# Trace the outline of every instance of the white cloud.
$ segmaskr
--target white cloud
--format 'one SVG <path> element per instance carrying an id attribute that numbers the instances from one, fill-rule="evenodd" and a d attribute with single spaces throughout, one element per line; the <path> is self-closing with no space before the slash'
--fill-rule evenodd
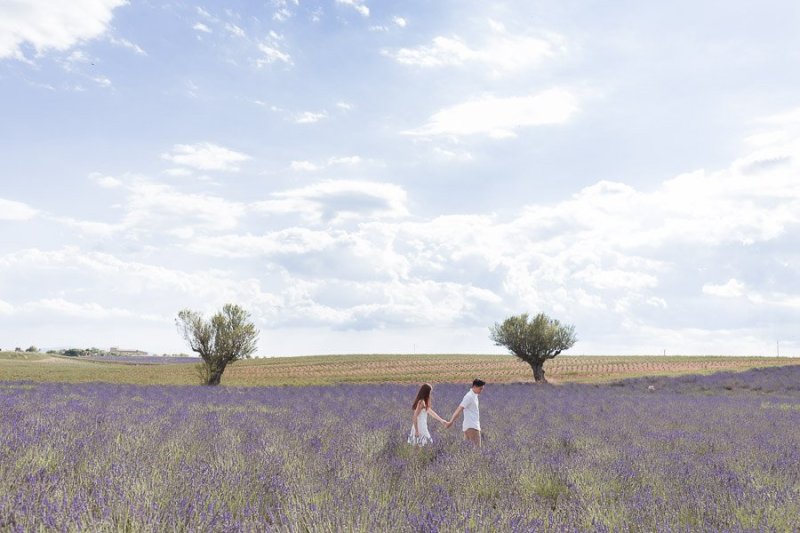
<path id="1" fill-rule="evenodd" d="M 339 222 L 347 219 L 364 217 L 377 218 L 388 217 L 392 218 L 403 217 L 408 214 L 406 205 L 407 197 L 405 190 L 396 185 L 383 183 L 341 180 L 336 181 L 330 180 L 310 185 L 306 187 L 272 194 L 273 199 L 255 203 L 253 207 L 258 211 L 276 215 L 298 215 L 312 222 Z"/>
<path id="2" fill-rule="evenodd" d="M 493 19 L 489 19 L 488 22 L 489 26 L 493 31 L 501 33 L 505 33 L 506 31 L 506 26 L 501 22 L 497 21 Z"/>
<path id="3" fill-rule="evenodd" d="M 745 285 L 741 282 L 732 278 L 726 283 L 721 285 L 709 284 L 705 284 L 702 288 L 702 293 L 727 298 L 733 298 L 743 296 Z"/>
<path id="4" fill-rule="evenodd" d="M 388 235 L 368 230 L 353 232 L 342 230 L 313 231 L 299 227 L 261 235 L 221 236 L 212 239 L 197 239 L 191 246 L 192 251 L 218 257 L 267 257 L 287 268 L 281 271 L 285 289 L 280 293 L 283 304 L 281 313 L 284 323 L 302 325 L 316 324 L 343 328 L 370 329 L 384 326 L 445 325 L 471 318 L 484 305 L 497 305 L 501 298 L 492 291 L 465 283 L 408 277 L 408 263 L 404 257 L 385 247 L 392 242 Z"/>
<path id="5" fill-rule="evenodd" d="M 110 79 L 104 76 L 97 76 L 92 78 L 93 81 L 103 88 L 111 88 L 113 85 Z"/>
<path id="6" fill-rule="evenodd" d="M 282 8 L 275 11 L 273 15 L 273 20 L 280 22 L 284 22 L 289 19 L 292 15 L 291 11 L 285 8 Z"/>
<path id="7" fill-rule="evenodd" d="M 472 154 L 466 150 L 458 149 L 449 149 L 438 147 L 433 147 L 433 152 L 436 157 L 445 161 L 466 162 L 472 161 L 474 159 Z"/>
<path id="8" fill-rule="evenodd" d="M 294 13 L 290 7 L 297 7 L 299 4 L 299 0 L 273 0 L 272 3 L 276 9 L 273 14 L 273 20 L 280 22 L 284 22 L 294 15 Z"/>
<path id="9" fill-rule="evenodd" d="M 456 67 L 475 65 L 491 73 L 496 74 L 524 70 L 537 66 L 546 59 L 556 56 L 563 47 L 560 36 L 550 35 L 546 38 L 509 34 L 500 26 L 493 26 L 494 32 L 490 33 L 486 41 L 481 45 L 476 47 L 469 44 L 459 36 L 436 36 L 429 45 L 423 45 L 413 48 L 402 48 L 392 51 L 383 49 L 382 54 L 404 65 L 425 68 Z"/>
<path id="10" fill-rule="evenodd" d="M 190 145 L 180 144 L 174 146 L 171 153 L 162 154 L 163 158 L 177 164 L 203 171 L 221 171 L 234 172 L 239 170 L 238 164 L 251 159 L 248 155 L 207 142 Z"/>
<path id="11" fill-rule="evenodd" d="M 407 26 L 407 20 L 402 17 L 396 16 L 392 19 L 394 23 L 394 24 L 399 27 L 404 28 Z"/>
<path id="12" fill-rule="evenodd" d="M 357 166 L 364 162 L 360 156 L 336 156 L 328 159 L 327 162 L 320 164 L 314 163 L 310 161 L 292 161 L 290 165 L 290 170 L 298 172 L 306 172 L 317 171 L 339 165 L 350 166 Z"/>
<path id="13" fill-rule="evenodd" d="M 656 287 L 658 283 L 657 277 L 651 274 L 633 271 L 628 271 L 620 269 L 605 269 L 593 264 L 573 274 L 575 279 L 585 282 L 590 286 L 599 289 L 625 289 L 638 290 Z"/>
<path id="14" fill-rule="evenodd" d="M 138 45 L 126 39 L 114 37 L 113 36 L 108 39 L 112 44 L 126 48 L 132 51 L 138 55 L 147 56 L 147 53 Z"/>
<path id="15" fill-rule="evenodd" d="M 157 321 L 163 321 L 168 317 L 151 313 L 140 313 L 117 307 L 105 307 L 95 302 L 78 303 L 60 298 L 45 298 L 40 300 L 29 302 L 20 307 L 18 312 L 40 315 L 50 313 L 63 317 L 69 317 L 92 320 L 106 320 L 116 318 Z"/>
<path id="16" fill-rule="evenodd" d="M 80 50 L 74 50 L 70 52 L 62 62 L 66 70 L 71 71 L 75 70 L 75 65 L 80 64 L 84 64 L 91 63 L 91 60 L 84 51 Z"/>
<path id="17" fill-rule="evenodd" d="M 273 193 L 264 200 L 247 204 L 202 192 L 187 192 L 151 180 L 92 175 L 93 181 L 123 196 L 120 220 L 112 224 L 41 215 L 37 223 L 55 221 L 90 237 L 121 236 L 108 242 L 90 242 L 85 250 L 27 251 L 0 256 L 0 281 L 3 291 L 0 313 L 11 315 L 26 309 L 77 319 L 102 310 L 127 309 L 136 316 L 152 311 L 170 321 L 181 306 L 213 306 L 231 299 L 251 307 L 273 327 L 287 324 L 345 329 L 406 331 L 429 324 L 456 330 L 477 324 L 483 328 L 506 313 L 541 310 L 578 325 L 579 332 L 604 349 L 626 353 L 649 346 L 676 352 L 682 345 L 717 353 L 740 337 L 751 352 L 760 331 L 722 327 L 727 312 L 758 311 L 767 321 L 800 308 L 792 283 L 761 272 L 762 264 L 745 273 L 746 265 L 730 261 L 730 252 L 763 256 L 759 243 L 793 243 L 800 225 L 800 135 L 791 135 L 793 124 L 787 117 L 773 136 L 767 128 L 749 153 L 723 168 L 685 173 L 648 188 L 601 180 L 557 201 L 539 201 L 512 212 L 427 217 L 409 213 L 414 199 L 399 185 L 359 181 L 328 181 Z M 97 245 L 124 253 L 130 243 L 148 243 L 152 260 L 193 266 L 171 269 L 93 251 Z M 364 163 L 359 155 L 340 156 L 291 162 L 297 171 Z M 682 328 L 688 306 L 700 308 L 703 318 L 717 322 L 707 330 Z M 196 255 L 210 256 L 226 271 L 196 270 Z M 724 278 L 699 268 L 702 262 L 726 265 Z M 784 250 L 785 270 L 794 275 L 797 254 Z M 36 215 L 27 205 L 5 201 L 24 217 Z M 439 156 L 458 156 L 457 142 Z M 264 271 L 251 275 L 253 264 Z"/>
<path id="18" fill-rule="evenodd" d="M 305 228 L 295 227 L 272 232 L 262 235 L 232 235 L 206 236 L 193 240 L 187 247 L 190 251 L 207 255 L 221 257 L 238 258 L 268 256 L 278 254 L 304 254 L 321 251 L 334 245 L 337 241 L 330 231 L 313 230 Z"/>
<path id="19" fill-rule="evenodd" d="M 45 214 L 46 220 L 51 220 L 87 235 L 103 238 L 115 235 L 127 241 L 138 242 L 144 240 L 159 242 L 175 238 L 188 240 L 198 234 L 213 234 L 234 229 L 248 213 L 248 205 L 205 193 L 186 193 L 166 184 L 139 177 L 123 179 L 95 174 L 89 177 L 101 186 L 119 191 L 126 196 L 114 207 L 122 212 L 121 219 L 112 223 L 81 220 L 70 217 Z"/>
<path id="20" fill-rule="evenodd" d="M 361 164 L 363 161 L 360 156 L 345 156 L 343 157 L 333 157 L 328 160 L 328 165 L 344 165 L 353 166 Z"/>
<path id="21" fill-rule="evenodd" d="M 191 237 L 196 231 L 213 232 L 230 230 L 238 226 L 240 220 L 247 212 L 246 205 L 207 194 L 181 192 L 169 186 L 144 179 L 137 179 L 125 187 L 129 193 L 124 205 L 125 213 L 123 224 L 128 232 L 141 231 L 167 233 L 183 238 Z"/>
<path id="22" fill-rule="evenodd" d="M 243 29 L 236 25 L 231 23 L 226 23 L 225 28 L 227 31 L 235 36 L 242 38 L 247 37 Z"/>
<path id="23" fill-rule="evenodd" d="M 257 66 L 262 67 L 262 66 L 272 64 L 276 62 L 282 62 L 288 65 L 293 65 L 293 61 L 291 57 L 288 53 L 282 51 L 277 48 L 266 43 L 260 43 L 258 46 L 259 50 L 263 53 L 263 58 L 256 61 Z"/>
<path id="24" fill-rule="evenodd" d="M 112 224 L 92 221 L 80 220 L 70 217 L 66 217 L 48 216 L 49 219 L 57 222 L 71 229 L 76 230 L 85 235 L 89 235 L 95 237 L 105 238 L 113 236 L 122 230 L 123 226 L 119 224 Z"/>
<path id="25" fill-rule="evenodd" d="M 190 98 L 197 98 L 200 89 L 199 86 L 190 80 L 185 81 L 186 93 Z"/>
<path id="26" fill-rule="evenodd" d="M 276 289 L 269 293 L 252 280 L 245 284 L 234 274 L 228 286 L 219 282 L 225 275 L 196 277 L 181 294 L 183 298 L 202 281 L 227 294 L 233 294 L 283 324 L 363 329 L 387 327 L 403 329 L 431 323 L 443 327 L 488 323 L 494 317 L 521 310 L 541 310 L 598 330 L 608 327 L 635 341 L 638 348 L 648 341 L 676 352 L 685 339 L 673 338 L 667 329 L 648 338 L 643 332 L 654 331 L 647 313 L 669 313 L 673 300 L 685 297 L 662 285 L 664 276 L 686 266 L 664 252 L 676 245 L 689 252 L 698 246 L 707 254 L 717 246 L 747 238 L 753 242 L 776 238 L 788 224 L 796 223 L 800 191 L 789 177 L 796 175 L 797 155 L 788 148 L 775 152 L 789 163 L 761 168 L 754 181 L 750 155 L 721 171 L 684 174 L 646 192 L 625 184 L 602 181 L 576 192 L 573 196 L 552 204 L 534 204 L 512 216 L 496 214 L 410 219 L 406 191 L 395 185 L 365 182 L 326 182 L 272 194 L 270 199 L 246 206 L 207 196 L 184 194 L 158 183 L 131 184 L 124 222 L 132 229 L 172 228 L 189 218 L 185 247 L 189 252 L 222 258 L 266 257 Z M 157 277 L 163 272 L 140 264 L 130 268 L 102 254 L 75 252 L 62 259 L 76 269 L 94 271 L 99 280 L 107 268 L 124 270 L 110 277 L 122 287 L 155 287 L 135 270 L 141 268 Z M 259 234 L 233 234 L 246 213 L 276 215 L 269 219 L 291 224 L 292 216 L 325 226 L 317 228 L 287 226 Z M 759 307 L 796 309 L 800 300 L 796 295 L 749 291 L 748 302 Z M 733 295 L 745 289 L 735 279 L 722 285 L 705 284 L 705 295 Z M 47 265 L 52 255 L 30 257 L 26 264 Z M 741 218 L 735 225 L 719 214 L 731 211 Z M 180 272 L 162 273 L 179 284 Z M 331 156 L 325 164 L 351 158 Z M 725 331 L 725 339 L 733 339 L 737 331 Z M 702 330 L 686 333 L 700 340 Z M 234 213 L 227 223 L 218 214 Z M 97 303 L 108 309 L 115 306 L 97 299 Z M 720 351 L 710 342 L 708 352 Z M 335 224 L 350 220 L 357 224 Z"/>
<path id="27" fill-rule="evenodd" d="M 318 113 L 316 112 L 305 111 L 297 114 L 294 116 L 293 121 L 298 124 L 309 124 L 318 122 L 324 119 L 328 118 L 328 113 L 324 111 Z"/>
<path id="28" fill-rule="evenodd" d="M 581 190 L 570 199 L 551 207 L 544 206 L 528 213 L 531 222 L 544 226 L 552 224 L 563 228 L 580 228 L 581 238 L 623 250 L 645 247 L 656 249 L 677 244 L 712 246 L 727 244 L 745 245 L 775 239 L 793 224 L 800 222 L 800 186 L 792 183 L 793 166 L 761 175 L 759 181 L 740 171 L 735 163 L 730 168 L 715 172 L 700 171 L 681 175 L 663 182 L 661 186 L 651 192 L 641 192 L 625 184 L 603 181 Z"/>
<path id="29" fill-rule="evenodd" d="M 784 307 L 794 310 L 800 310 L 800 295 L 796 294 L 779 292 L 760 293 L 751 292 L 747 296 L 751 302 L 762 305 Z"/>
<path id="30" fill-rule="evenodd" d="M 16 280 L 26 280 L 25 287 L 17 296 L 26 302 L 14 305 L 14 312 L 27 311 L 46 311 L 52 315 L 77 318 L 113 318 L 117 316 L 161 321 L 165 325 L 170 324 L 179 309 L 189 307 L 205 311 L 217 308 L 226 302 L 235 301 L 252 310 L 260 317 L 272 313 L 281 302 L 276 296 L 264 290 L 258 280 L 247 278 L 232 279 L 230 272 L 213 270 L 178 270 L 137 261 L 131 261 L 106 253 L 85 251 L 75 247 L 65 247 L 57 250 L 45 251 L 31 248 L 0 256 L 0 277 L 12 283 Z"/>
<path id="31" fill-rule="evenodd" d="M 292 161 L 290 165 L 291 170 L 297 172 L 309 172 L 316 171 L 323 168 L 309 161 Z"/>
<path id="32" fill-rule="evenodd" d="M 367 291 L 369 272 L 383 272 L 408 292 L 423 291 L 420 280 L 445 280 L 464 291 L 471 286 L 485 291 L 483 300 L 469 299 L 475 311 L 455 313 L 446 320 L 463 321 L 474 312 L 480 322 L 491 314 L 528 309 L 542 310 L 573 320 L 596 321 L 598 310 L 603 312 L 600 322 L 615 328 L 624 323 L 638 343 L 648 339 L 639 333 L 653 327 L 646 317 L 655 313 L 672 316 L 673 302 L 693 298 L 691 286 L 683 293 L 662 284 L 672 276 L 692 275 L 692 269 L 670 251 L 679 248 L 683 256 L 697 248 L 712 254 L 730 244 L 763 242 L 778 238 L 793 224 L 800 224 L 800 190 L 795 181 L 800 150 L 776 152 L 785 163 L 764 167 L 754 181 L 751 166 L 740 164 L 753 158 L 747 155 L 724 170 L 685 174 L 666 181 L 658 188 L 644 192 L 622 183 L 601 181 L 558 203 L 531 205 L 514 216 L 448 216 L 412 221 L 405 217 L 376 223 L 374 216 L 354 227 L 344 226 L 317 248 L 300 243 L 291 253 L 309 258 L 288 263 L 286 268 L 312 268 L 304 277 L 319 280 L 307 288 L 301 304 L 323 322 L 361 327 L 384 323 L 415 323 L 427 314 L 409 309 L 426 309 L 424 300 L 406 308 L 401 295 L 392 295 L 392 305 L 383 301 L 393 291 L 379 282 Z M 705 284 L 702 293 L 708 296 L 747 296 L 749 303 L 767 309 L 800 307 L 800 297 L 790 293 L 745 291 L 744 284 L 734 279 L 721 285 Z M 311 189 L 301 189 L 280 195 L 258 208 L 305 215 L 307 219 L 325 221 L 325 195 Z M 230 246 L 229 254 L 247 248 L 251 254 L 278 254 L 274 234 L 251 238 L 250 246 Z M 345 293 L 363 300 L 349 305 L 344 293 L 329 301 L 325 294 L 336 276 L 354 280 Z M 677 349 L 679 342 L 665 334 L 648 340 Z M 736 330 L 726 331 L 725 343 L 735 338 Z M 720 351 L 710 344 L 706 352 Z M 439 310 L 446 305 L 437 299 Z"/>
<path id="33" fill-rule="evenodd" d="M 443 327 L 469 319 L 476 309 L 485 304 L 497 304 L 500 300 L 494 293 L 466 284 L 428 280 L 415 280 L 358 283 L 346 282 L 336 283 L 338 289 L 351 294 L 354 299 L 363 299 L 369 303 L 362 303 L 339 309 L 323 308 L 328 313 L 322 313 L 318 320 L 344 327 L 367 329 L 390 326 L 403 327 L 426 325 L 436 325 Z M 309 314 L 319 313 L 319 305 L 309 307 Z M 317 289 L 309 296 L 319 299 L 321 290 Z"/>
<path id="34" fill-rule="evenodd" d="M 361 15 L 365 17 L 369 17 L 370 13 L 369 8 L 365 5 L 363 0 L 336 0 L 337 4 L 348 6 L 355 10 Z"/>
<path id="35" fill-rule="evenodd" d="M 175 168 L 170 168 L 163 171 L 163 173 L 169 176 L 178 177 L 185 177 L 193 175 L 193 171 L 189 169 L 181 167 L 177 167 Z"/>
<path id="36" fill-rule="evenodd" d="M 0 198 L 0 220 L 29 220 L 37 215 L 38 211 L 24 203 Z"/>
<path id="37" fill-rule="evenodd" d="M 2 300 L 0 300 L 0 315 L 10 315 L 15 312 L 14 311 L 14 306 L 9 303 Z"/>
<path id="38" fill-rule="evenodd" d="M 384 55 L 391 57 L 401 64 L 424 67 L 434 67 L 460 65 L 476 55 L 460 38 L 439 37 L 434 38 L 432 45 L 420 47 L 414 49 L 402 48 L 395 52 L 384 52 Z"/>
<path id="39" fill-rule="evenodd" d="M 423 67 L 435 67 L 461 65 L 476 54 L 458 37 L 451 38 L 439 36 L 433 39 L 433 44 L 429 46 L 423 46 L 416 48 L 402 48 L 394 52 L 384 51 L 382 53 L 402 64 Z"/>
<path id="40" fill-rule="evenodd" d="M 347 102 L 346 102 L 341 101 L 336 103 L 336 107 L 344 111 L 349 111 L 353 109 L 354 107 L 353 105 Z"/>
<path id="41" fill-rule="evenodd" d="M 527 96 L 502 98 L 493 96 L 487 96 L 450 107 L 435 113 L 423 127 L 403 132 L 408 135 L 423 136 L 450 135 L 459 136 L 482 134 L 498 139 L 516 136 L 515 130 L 525 127 L 562 123 L 568 121 L 578 110 L 577 98 L 571 92 L 561 89 L 552 89 Z"/>
<path id="42" fill-rule="evenodd" d="M 50 91 L 55 91 L 56 89 L 53 85 L 45 83 L 33 82 L 28 81 L 30 82 L 27 83 L 32 87 L 43 89 Z"/>
<path id="43" fill-rule="evenodd" d="M 81 43 L 101 36 L 108 31 L 113 15 L 114 9 L 126 4 L 126 0 L 73 0 L 66 2 L 47 0 L 28 0 L 24 2 L 5 2 L 0 5 L 0 58 L 10 57 L 24 60 L 22 47 L 27 44 L 34 48 L 38 56 L 50 50 L 63 51 Z"/>
<path id="44" fill-rule="evenodd" d="M 580 341 L 587 353 L 604 353 L 638 355 L 647 354 L 660 355 L 664 353 L 668 355 L 751 355 L 755 354 L 774 355 L 774 340 L 766 342 L 758 328 L 730 328 L 670 326 L 664 327 L 636 320 L 626 321 L 618 333 L 605 336 L 601 341 Z M 765 352 L 765 348 L 772 351 Z"/>
<path id="45" fill-rule="evenodd" d="M 192 27 L 197 31 L 198 31 L 206 33 L 212 33 L 212 31 L 206 24 L 199 22 Z"/>
<path id="46" fill-rule="evenodd" d="M 293 61 L 290 54 L 283 50 L 285 41 L 284 37 L 274 31 L 270 31 L 266 39 L 258 44 L 258 48 L 264 56 L 256 60 L 256 66 L 260 68 L 264 66 L 273 64 L 277 62 L 281 62 L 289 66 L 293 66 Z"/>

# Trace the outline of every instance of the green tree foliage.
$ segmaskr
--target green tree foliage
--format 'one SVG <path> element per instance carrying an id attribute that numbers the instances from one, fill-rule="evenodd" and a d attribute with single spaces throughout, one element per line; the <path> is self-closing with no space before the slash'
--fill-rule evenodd
<path id="1" fill-rule="evenodd" d="M 37 353 L 39 352 L 39 350 L 36 346 L 32 345 L 25 350 L 26 352 Z"/>
<path id="2" fill-rule="evenodd" d="M 189 345 L 190 349 L 199 354 L 203 361 L 200 367 L 202 382 L 208 385 L 218 385 L 227 365 L 237 360 L 249 358 L 255 351 L 259 332 L 251 321 L 249 313 L 236 304 L 227 304 L 207 321 L 200 313 L 187 309 L 180 311 L 176 320 L 177 328 Z"/>
<path id="3" fill-rule="evenodd" d="M 505 346 L 511 353 L 532 366 L 535 382 L 546 382 L 545 373 L 543 366 L 545 361 L 553 358 L 573 346 L 577 339 L 572 325 L 562 325 L 559 321 L 541 313 L 530 319 L 527 313 L 506 318 L 501 324 L 496 323 L 490 330 L 490 338 L 499 346 Z"/>

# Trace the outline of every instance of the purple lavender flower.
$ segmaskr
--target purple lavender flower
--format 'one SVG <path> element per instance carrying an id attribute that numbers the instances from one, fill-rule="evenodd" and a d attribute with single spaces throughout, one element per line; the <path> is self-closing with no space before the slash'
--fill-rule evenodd
<path id="1" fill-rule="evenodd" d="M 480 398 L 485 447 L 466 446 L 458 429 L 431 426 L 435 443 L 423 449 L 407 445 L 408 403 L 416 388 L 402 385 L 348 385 L 317 387 L 233 388 L 0 382 L 0 531 L 301 531 L 695 531 L 787 531 L 800 530 L 800 366 L 677 378 L 644 378 L 611 385 L 570 385 L 543 387 L 528 384 L 492 385 Z M 464 386 L 436 384 L 438 406 L 455 408 L 463 394 Z"/>

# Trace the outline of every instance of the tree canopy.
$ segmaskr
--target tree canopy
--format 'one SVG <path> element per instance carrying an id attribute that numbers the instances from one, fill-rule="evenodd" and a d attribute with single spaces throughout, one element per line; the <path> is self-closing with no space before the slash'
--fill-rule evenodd
<path id="1" fill-rule="evenodd" d="M 225 369 L 228 364 L 241 359 L 249 358 L 256 351 L 259 332 L 251 321 L 249 313 L 236 304 L 227 304 L 207 321 L 200 313 L 187 309 L 180 311 L 176 323 L 179 331 L 188 343 L 191 350 L 199 354 L 203 361 L 201 366 L 203 383 L 209 385 L 218 385 Z"/>
<path id="2" fill-rule="evenodd" d="M 496 323 L 490 329 L 490 337 L 498 346 L 504 346 L 514 355 L 531 365 L 534 375 L 534 380 L 546 382 L 543 365 L 545 360 L 554 358 L 563 351 L 573 346 L 577 339 L 572 325 L 563 325 L 557 320 L 540 313 L 530 319 L 527 313 L 508 317 L 500 324 Z"/>

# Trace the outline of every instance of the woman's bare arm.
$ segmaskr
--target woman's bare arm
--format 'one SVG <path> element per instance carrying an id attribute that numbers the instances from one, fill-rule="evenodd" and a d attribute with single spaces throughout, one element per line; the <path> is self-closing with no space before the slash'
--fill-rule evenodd
<path id="1" fill-rule="evenodd" d="M 448 424 L 452 424 L 458 417 L 464 409 L 461 405 L 459 405 L 448 422 Z"/>
<path id="2" fill-rule="evenodd" d="M 431 408 L 429 410 L 428 408 L 428 413 L 434 418 L 443 424 L 448 422 L 442 418 Z"/>

